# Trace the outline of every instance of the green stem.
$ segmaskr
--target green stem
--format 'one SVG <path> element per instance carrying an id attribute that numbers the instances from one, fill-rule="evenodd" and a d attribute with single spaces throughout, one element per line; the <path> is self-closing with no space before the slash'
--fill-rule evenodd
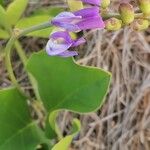
<path id="1" fill-rule="evenodd" d="M 116 17 L 115 18 L 121 19 L 121 17 L 119 13 L 105 13 L 105 12 L 101 14 L 103 19 L 106 20 L 110 18 Z"/>
<path id="2" fill-rule="evenodd" d="M 15 45 L 16 51 L 17 49 L 18 54 L 20 57 L 21 61 L 22 61 L 24 66 L 25 66 L 27 59 L 27 58 L 23 49 L 22 48 L 22 47 L 19 42 L 20 41 L 16 40 Z"/>
<path id="3" fill-rule="evenodd" d="M 23 30 L 18 34 L 20 35 L 17 35 L 17 39 L 18 38 L 22 36 L 27 35 L 29 33 L 39 30 L 43 29 L 48 28 L 51 26 L 50 22 L 45 22 L 45 23 L 34 26 L 31 27 Z"/>
<path id="4" fill-rule="evenodd" d="M 45 23 L 34 26 L 18 32 L 14 32 L 14 33 L 11 37 L 6 46 L 5 51 L 6 55 L 5 58 L 5 62 L 8 73 L 11 80 L 13 84 L 21 93 L 27 97 L 29 96 L 25 95 L 23 91 L 18 83 L 16 78 L 15 77 L 12 66 L 11 61 L 11 51 L 15 43 L 15 45 L 19 55 L 20 56 L 23 63 L 25 65 L 27 59 L 24 52 L 23 51 L 23 50 L 21 46 L 18 41 L 15 40 L 19 39 L 22 35 L 23 36 L 34 31 L 35 31 L 51 27 L 51 24 L 49 22 L 45 22 Z M 31 79 L 31 80 L 33 84 L 35 83 L 34 80 Z"/>
<path id="5" fill-rule="evenodd" d="M 22 47 L 18 40 L 15 42 L 15 46 L 18 53 L 22 62 L 23 62 L 24 67 L 25 67 L 27 60 L 27 58 L 23 49 L 22 48 Z M 27 72 L 30 82 L 33 87 L 35 95 L 37 100 L 40 100 L 40 97 L 37 91 L 36 83 L 34 79 L 31 75 L 32 74 L 30 74 Z"/>
<path id="6" fill-rule="evenodd" d="M 13 84 L 17 87 L 18 87 L 18 84 L 14 75 L 11 63 L 10 59 L 11 51 L 12 48 L 15 41 L 15 38 L 12 36 L 6 46 L 5 51 L 6 52 L 5 59 L 6 67 L 11 80 L 12 80 Z"/>
<path id="7" fill-rule="evenodd" d="M 22 90 L 17 81 L 14 74 L 12 67 L 10 58 L 11 54 L 11 50 L 13 46 L 15 41 L 15 37 L 12 36 L 9 41 L 7 45 L 6 46 L 5 51 L 6 53 L 5 58 L 5 62 L 8 73 L 11 80 L 14 85 L 21 93 L 27 97 Z"/>

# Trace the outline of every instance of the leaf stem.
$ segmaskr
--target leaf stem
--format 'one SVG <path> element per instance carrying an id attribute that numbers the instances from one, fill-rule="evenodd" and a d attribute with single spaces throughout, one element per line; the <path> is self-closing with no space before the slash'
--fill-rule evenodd
<path id="1" fill-rule="evenodd" d="M 15 42 L 15 47 L 19 55 L 21 60 L 23 62 L 24 68 L 27 62 L 27 58 L 23 49 L 22 48 L 22 47 L 18 40 Z M 31 76 L 32 75 L 27 72 L 30 82 L 34 90 L 35 95 L 37 100 L 40 100 L 41 99 L 38 93 L 35 81 L 33 77 Z"/>
<path id="2" fill-rule="evenodd" d="M 13 46 L 15 41 L 15 37 L 13 36 L 12 36 L 6 46 L 5 51 L 6 52 L 5 59 L 5 64 L 10 78 L 15 87 L 20 91 L 20 93 L 27 97 L 29 96 L 25 95 L 23 91 L 19 85 L 16 79 L 13 71 L 10 57 L 11 55 L 11 50 Z"/>
<path id="3" fill-rule="evenodd" d="M 16 40 L 15 45 L 15 47 L 17 51 L 24 66 L 25 66 L 27 59 L 27 58 L 23 49 L 22 48 L 22 47 L 18 40 Z"/>

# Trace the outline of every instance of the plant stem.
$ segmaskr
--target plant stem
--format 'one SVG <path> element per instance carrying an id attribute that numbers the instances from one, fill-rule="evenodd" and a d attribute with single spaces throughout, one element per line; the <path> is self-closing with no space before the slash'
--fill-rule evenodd
<path id="1" fill-rule="evenodd" d="M 15 42 L 15 46 L 18 53 L 22 62 L 23 62 L 24 67 L 25 67 L 27 62 L 27 58 L 23 49 L 22 48 L 22 47 L 18 40 Z M 27 72 L 30 82 L 34 90 L 35 95 L 37 100 L 40 100 L 40 97 L 37 91 L 36 83 L 34 79 L 31 75 L 32 74 L 30 74 Z"/>
<path id="2" fill-rule="evenodd" d="M 106 20 L 110 18 L 116 17 L 115 18 L 121 19 L 121 17 L 119 13 L 112 13 L 102 12 L 102 14 L 101 14 L 103 19 Z"/>
<path id="3" fill-rule="evenodd" d="M 24 50 L 23 50 L 21 45 L 20 44 L 18 40 L 16 40 L 15 45 L 16 51 L 17 49 L 18 55 L 19 55 L 22 62 L 24 66 L 25 66 L 27 59 L 26 54 L 25 56 Z"/>
<path id="4" fill-rule="evenodd" d="M 14 32 L 17 30 L 15 30 L 7 44 L 5 48 L 5 54 L 6 52 L 5 58 L 5 62 L 8 73 L 11 80 L 13 84 L 21 93 L 22 94 L 27 97 L 28 97 L 23 91 L 17 81 L 14 74 L 11 62 L 11 51 L 14 45 L 15 44 L 17 51 L 24 65 L 26 64 L 27 59 L 23 50 L 19 42 L 17 41 L 16 40 L 22 36 L 23 36 L 34 31 L 35 31 L 51 27 L 51 26 L 50 22 L 45 22 L 45 23 L 34 26 L 21 31 L 19 29 L 19 32 Z M 30 75 L 31 81 L 31 82 L 33 85 L 33 87 L 35 83 L 32 77 Z"/>
<path id="5" fill-rule="evenodd" d="M 29 28 L 22 30 L 19 34 L 18 36 L 17 34 L 17 38 L 21 37 L 22 36 L 27 35 L 29 33 L 39 30 L 51 27 L 51 26 L 50 22 L 45 22 L 45 23 L 33 26 Z"/>
<path id="6" fill-rule="evenodd" d="M 5 59 L 6 67 L 11 80 L 12 80 L 13 84 L 17 87 L 18 87 L 18 84 L 14 75 L 11 63 L 10 58 L 11 53 L 10 55 L 11 51 L 11 50 L 15 41 L 15 38 L 12 36 L 6 46 L 5 51 L 6 52 Z"/>
<path id="7" fill-rule="evenodd" d="M 8 73 L 11 80 L 15 87 L 19 90 L 21 94 L 27 97 L 29 96 L 25 95 L 18 83 L 15 77 L 12 67 L 10 58 L 11 54 L 11 50 L 13 46 L 15 41 L 15 37 L 12 36 L 9 41 L 7 45 L 6 46 L 5 51 L 6 53 L 5 58 L 5 62 Z"/>

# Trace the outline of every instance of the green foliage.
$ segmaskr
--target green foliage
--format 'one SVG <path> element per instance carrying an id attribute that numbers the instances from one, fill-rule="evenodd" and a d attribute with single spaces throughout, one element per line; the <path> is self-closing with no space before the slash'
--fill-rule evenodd
<path id="1" fill-rule="evenodd" d="M 27 66 L 27 70 L 34 79 L 34 83 L 33 88 L 38 88 L 35 91 L 36 95 L 38 93 L 39 97 L 42 101 L 48 113 L 46 126 L 47 124 L 46 132 L 50 134 L 52 138 L 54 131 L 57 135 L 60 140 L 51 150 L 67 150 L 74 136 L 76 136 L 80 129 L 80 122 L 76 118 L 73 122 L 74 129 L 71 134 L 63 138 L 56 121 L 57 116 L 58 112 L 62 109 L 67 109 L 74 112 L 82 113 L 86 113 L 97 110 L 102 104 L 105 96 L 107 92 L 110 80 L 110 74 L 100 69 L 89 67 L 85 67 L 78 65 L 74 62 L 72 58 L 68 58 L 50 57 L 44 52 L 40 52 L 33 55 L 28 61 Z M 0 150 L 36 150 L 37 146 L 41 144 L 43 145 L 43 150 L 50 149 L 50 142 L 45 136 L 44 132 L 38 127 L 37 122 L 33 121 L 31 118 L 28 107 L 26 98 L 20 94 L 18 90 L 14 88 L 0 90 Z M 13 0 L 13 2 L 8 6 L 6 10 L 0 5 L 0 39 L 8 39 L 13 28 L 25 29 L 44 22 L 46 22 L 63 10 L 59 8 L 54 8 L 40 9 L 35 11 L 31 16 L 20 19 L 28 3 L 28 0 Z M 54 28 L 55 27 L 50 27 L 49 29 L 45 29 L 31 33 L 26 36 L 29 36 L 47 38 Z M 2 0 L 0 0 L 0 4 L 2 4 Z M 73 33 L 72 36 L 76 36 Z"/>
<path id="2" fill-rule="evenodd" d="M 1 26 L 5 28 L 8 26 L 6 13 L 5 9 L 0 5 L 0 26 Z"/>
<path id="3" fill-rule="evenodd" d="M 48 22 L 46 21 L 50 20 L 50 16 L 46 15 L 37 15 L 39 16 L 34 16 L 21 19 L 18 23 L 17 22 L 16 28 L 23 29 L 39 24 L 43 23 L 44 22 Z M 27 36 L 31 36 L 38 37 L 48 38 L 50 34 L 54 28 L 55 27 L 51 27 L 49 28 L 33 32 L 27 35 Z"/>
<path id="4" fill-rule="evenodd" d="M 51 18 L 56 15 L 60 12 L 64 10 L 60 8 L 54 8 L 48 7 L 47 9 L 43 8 L 41 9 L 37 9 L 31 16 L 20 19 L 23 14 L 28 3 L 28 0 L 15 0 L 9 5 L 8 6 L 6 12 L 5 10 L 0 4 L 0 26 L 4 28 L 7 31 L 3 31 L 1 28 L 0 31 L 1 35 L 0 36 L 1 39 L 5 39 L 10 38 L 7 36 L 9 36 L 6 32 L 9 32 L 10 32 L 11 29 L 13 25 L 14 26 L 17 28 L 24 29 L 44 22 L 50 21 Z M 27 35 L 28 36 L 35 37 L 48 38 L 50 34 L 54 28 L 55 27 L 51 27 L 48 29 L 44 29 L 39 31 L 33 32 Z"/>
<path id="5" fill-rule="evenodd" d="M 47 128 L 46 132 L 51 136 L 48 137 L 53 138 L 55 135 L 53 131 L 54 129 L 58 136 L 59 135 L 58 128 L 55 122 L 56 117 L 55 110 L 66 109 L 81 113 L 85 113 L 94 111 L 99 108 L 102 104 L 105 96 L 107 92 L 110 80 L 110 74 L 100 69 L 88 67 L 85 67 L 75 64 L 72 58 L 67 58 L 53 57 L 47 56 L 46 52 L 41 52 L 34 55 L 29 59 L 27 66 L 27 70 L 30 72 L 37 82 L 39 93 L 43 102 L 45 107 L 50 114 L 50 122 L 51 128 L 49 127 L 47 121 Z"/>
<path id="6" fill-rule="evenodd" d="M 15 25 L 18 20 L 19 20 L 23 13 L 28 3 L 28 0 L 14 0 L 8 7 L 6 13 L 7 11 L 7 17 L 8 21 L 11 25 Z"/>
<path id="7" fill-rule="evenodd" d="M 64 10 L 61 8 L 54 8 L 48 7 L 47 9 L 43 8 L 35 10 L 31 16 L 24 18 L 23 18 L 16 24 L 16 28 L 18 28 L 22 29 L 30 27 L 44 22 L 50 21 L 52 17 L 53 17 L 62 11 Z M 28 36 L 39 37 L 44 38 L 48 38 L 50 34 L 54 28 L 55 27 L 49 27 L 51 28 L 41 30 L 39 31 L 33 32 L 27 35 Z"/>
<path id="8" fill-rule="evenodd" d="M 33 15 L 37 16 L 38 15 L 48 15 L 52 17 L 56 16 L 58 14 L 63 11 L 65 10 L 63 8 L 55 7 L 48 7 L 44 8 L 36 9 L 33 13 Z"/>
<path id="9" fill-rule="evenodd" d="M 57 8 L 39 9 L 34 12 L 31 16 L 20 19 L 20 18 L 24 11 L 27 5 L 28 0 L 22 0 L 24 1 L 17 0 L 15 0 L 8 6 L 7 11 L 0 5 L 0 26 L 4 27 L 7 31 L 10 31 L 12 25 L 15 25 L 16 28 L 23 29 L 39 24 L 45 22 L 50 21 L 51 17 L 55 16 L 57 14 L 63 10 L 64 9 Z M 39 31 L 33 32 L 27 35 L 28 36 L 46 38 L 48 38 L 50 34 L 54 28 L 55 27 L 49 27 L 51 28 L 41 30 Z M 1 35 L 0 34 L 0 38 L 5 39 L 9 38 L 5 31 L 0 31 Z M 0 30 L 2 30 L 1 28 Z"/>
<path id="10" fill-rule="evenodd" d="M 9 35 L 5 30 L 1 29 L 0 30 L 0 39 L 8 39 L 9 37 Z"/>
<path id="11" fill-rule="evenodd" d="M 0 0 L 0 5 L 3 5 L 4 4 L 4 0 Z"/>
<path id="12" fill-rule="evenodd" d="M 0 150 L 35 150 L 38 144 L 43 143 L 46 141 L 43 133 L 39 127 L 38 127 L 36 122 L 32 121 L 29 113 L 28 108 L 26 101 L 26 100 L 16 89 L 12 88 L 8 89 L 2 90 L 0 92 L 0 140 Z"/>
<path id="13" fill-rule="evenodd" d="M 41 53 L 33 54 L 33 55 L 29 60 L 27 66 L 27 70 L 33 75 L 36 80 L 38 84 L 39 90 L 40 95 L 47 110 L 51 112 L 58 109 L 67 109 L 72 111 L 76 111 L 82 113 L 90 112 L 96 110 L 103 103 L 104 97 L 106 94 L 110 80 L 110 74 L 100 69 L 88 67 L 83 67 L 74 63 L 74 61 L 70 58 L 49 57 L 45 52 L 39 52 Z"/>
<path id="14" fill-rule="evenodd" d="M 69 148 L 69 146 L 72 141 L 72 140 L 77 134 L 80 130 L 81 129 L 81 125 L 79 120 L 75 119 L 73 121 L 73 130 L 72 134 L 65 137 L 60 140 L 52 149 L 53 150 L 68 150 Z"/>
<path id="15" fill-rule="evenodd" d="M 47 109 L 51 114 L 49 117 L 49 121 L 53 129 L 59 136 L 59 129 L 56 123 L 57 112 L 61 109 L 68 109 L 72 111 L 76 111 L 82 113 L 89 112 L 94 110 L 98 108 L 98 106 L 102 104 L 103 100 L 108 88 L 110 78 L 110 74 L 99 69 L 87 67 L 83 67 L 78 65 L 70 58 L 49 57 L 46 53 L 40 52 L 32 56 L 28 62 L 27 67 L 28 71 L 33 75 L 36 80 L 38 84 L 39 92 L 44 104 Z M 15 150 L 23 149 L 32 150 L 36 150 L 36 147 L 40 144 L 45 143 L 45 149 L 47 149 L 48 141 L 44 135 L 43 131 L 38 127 L 36 122 L 31 119 L 30 114 L 28 110 L 28 106 L 26 102 L 26 98 L 21 95 L 14 87 L 9 89 L 3 90 L 0 91 L 0 142 L 0 149 Z M 72 140 L 77 134 L 81 127 L 80 123 L 76 118 L 73 122 L 73 130 L 71 134 L 63 138 L 64 137 L 58 136 L 62 139 L 51 149 L 54 150 L 67 150 Z"/>
<path id="16" fill-rule="evenodd" d="M 47 120 L 46 125 L 47 129 L 46 127 L 46 133 L 47 131 L 46 135 L 51 134 L 47 137 L 51 138 L 55 138 L 54 137 L 58 136 L 59 140 L 60 138 L 61 140 L 62 136 L 61 132 L 57 124 L 57 121 L 56 121 L 59 111 L 60 110 L 56 110 L 56 111 L 51 112 L 48 118 L 48 122 Z M 50 129 L 49 127 L 50 124 Z"/>

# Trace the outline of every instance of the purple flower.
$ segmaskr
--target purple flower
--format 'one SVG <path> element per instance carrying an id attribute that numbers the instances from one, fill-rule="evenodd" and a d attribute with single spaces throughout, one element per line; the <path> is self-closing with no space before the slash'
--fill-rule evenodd
<path id="1" fill-rule="evenodd" d="M 83 2 L 95 5 L 98 5 L 99 6 L 101 2 L 101 0 L 80 0 Z"/>
<path id="2" fill-rule="evenodd" d="M 87 8 L 77 11 L 73 13 L 69 12 L 63 12 L 59 14 L 54 18 L 52 19 L 51 23 L 56 26 L 63 28 L 68 31 L 78 32 L 79 31 L 88 29 L 103 28 L 104 28 L 104 23 L 101 16 L 99 14 L 99 8 L 97 7 L 90 7 L 92 8 Z"/>
<path id="3" fill-rule="evenodd" d="M 69 51 L 68 49 L 71 47 L 75 47 L 83 43 L 85 43 L 85 39 L 84 38 L 80 38 L 76 40 L 73 40 L 69 34 L 68 32 L 64 31 L 58 31 L 60 32 L 56 32 L 51 35 L 49 40 L 46 46 L 46 53 L 47 51 L 48 55 L 53 56 L 58 55 L 56 56 L 67 57 L 78 55 L 76 51 Z"/>

